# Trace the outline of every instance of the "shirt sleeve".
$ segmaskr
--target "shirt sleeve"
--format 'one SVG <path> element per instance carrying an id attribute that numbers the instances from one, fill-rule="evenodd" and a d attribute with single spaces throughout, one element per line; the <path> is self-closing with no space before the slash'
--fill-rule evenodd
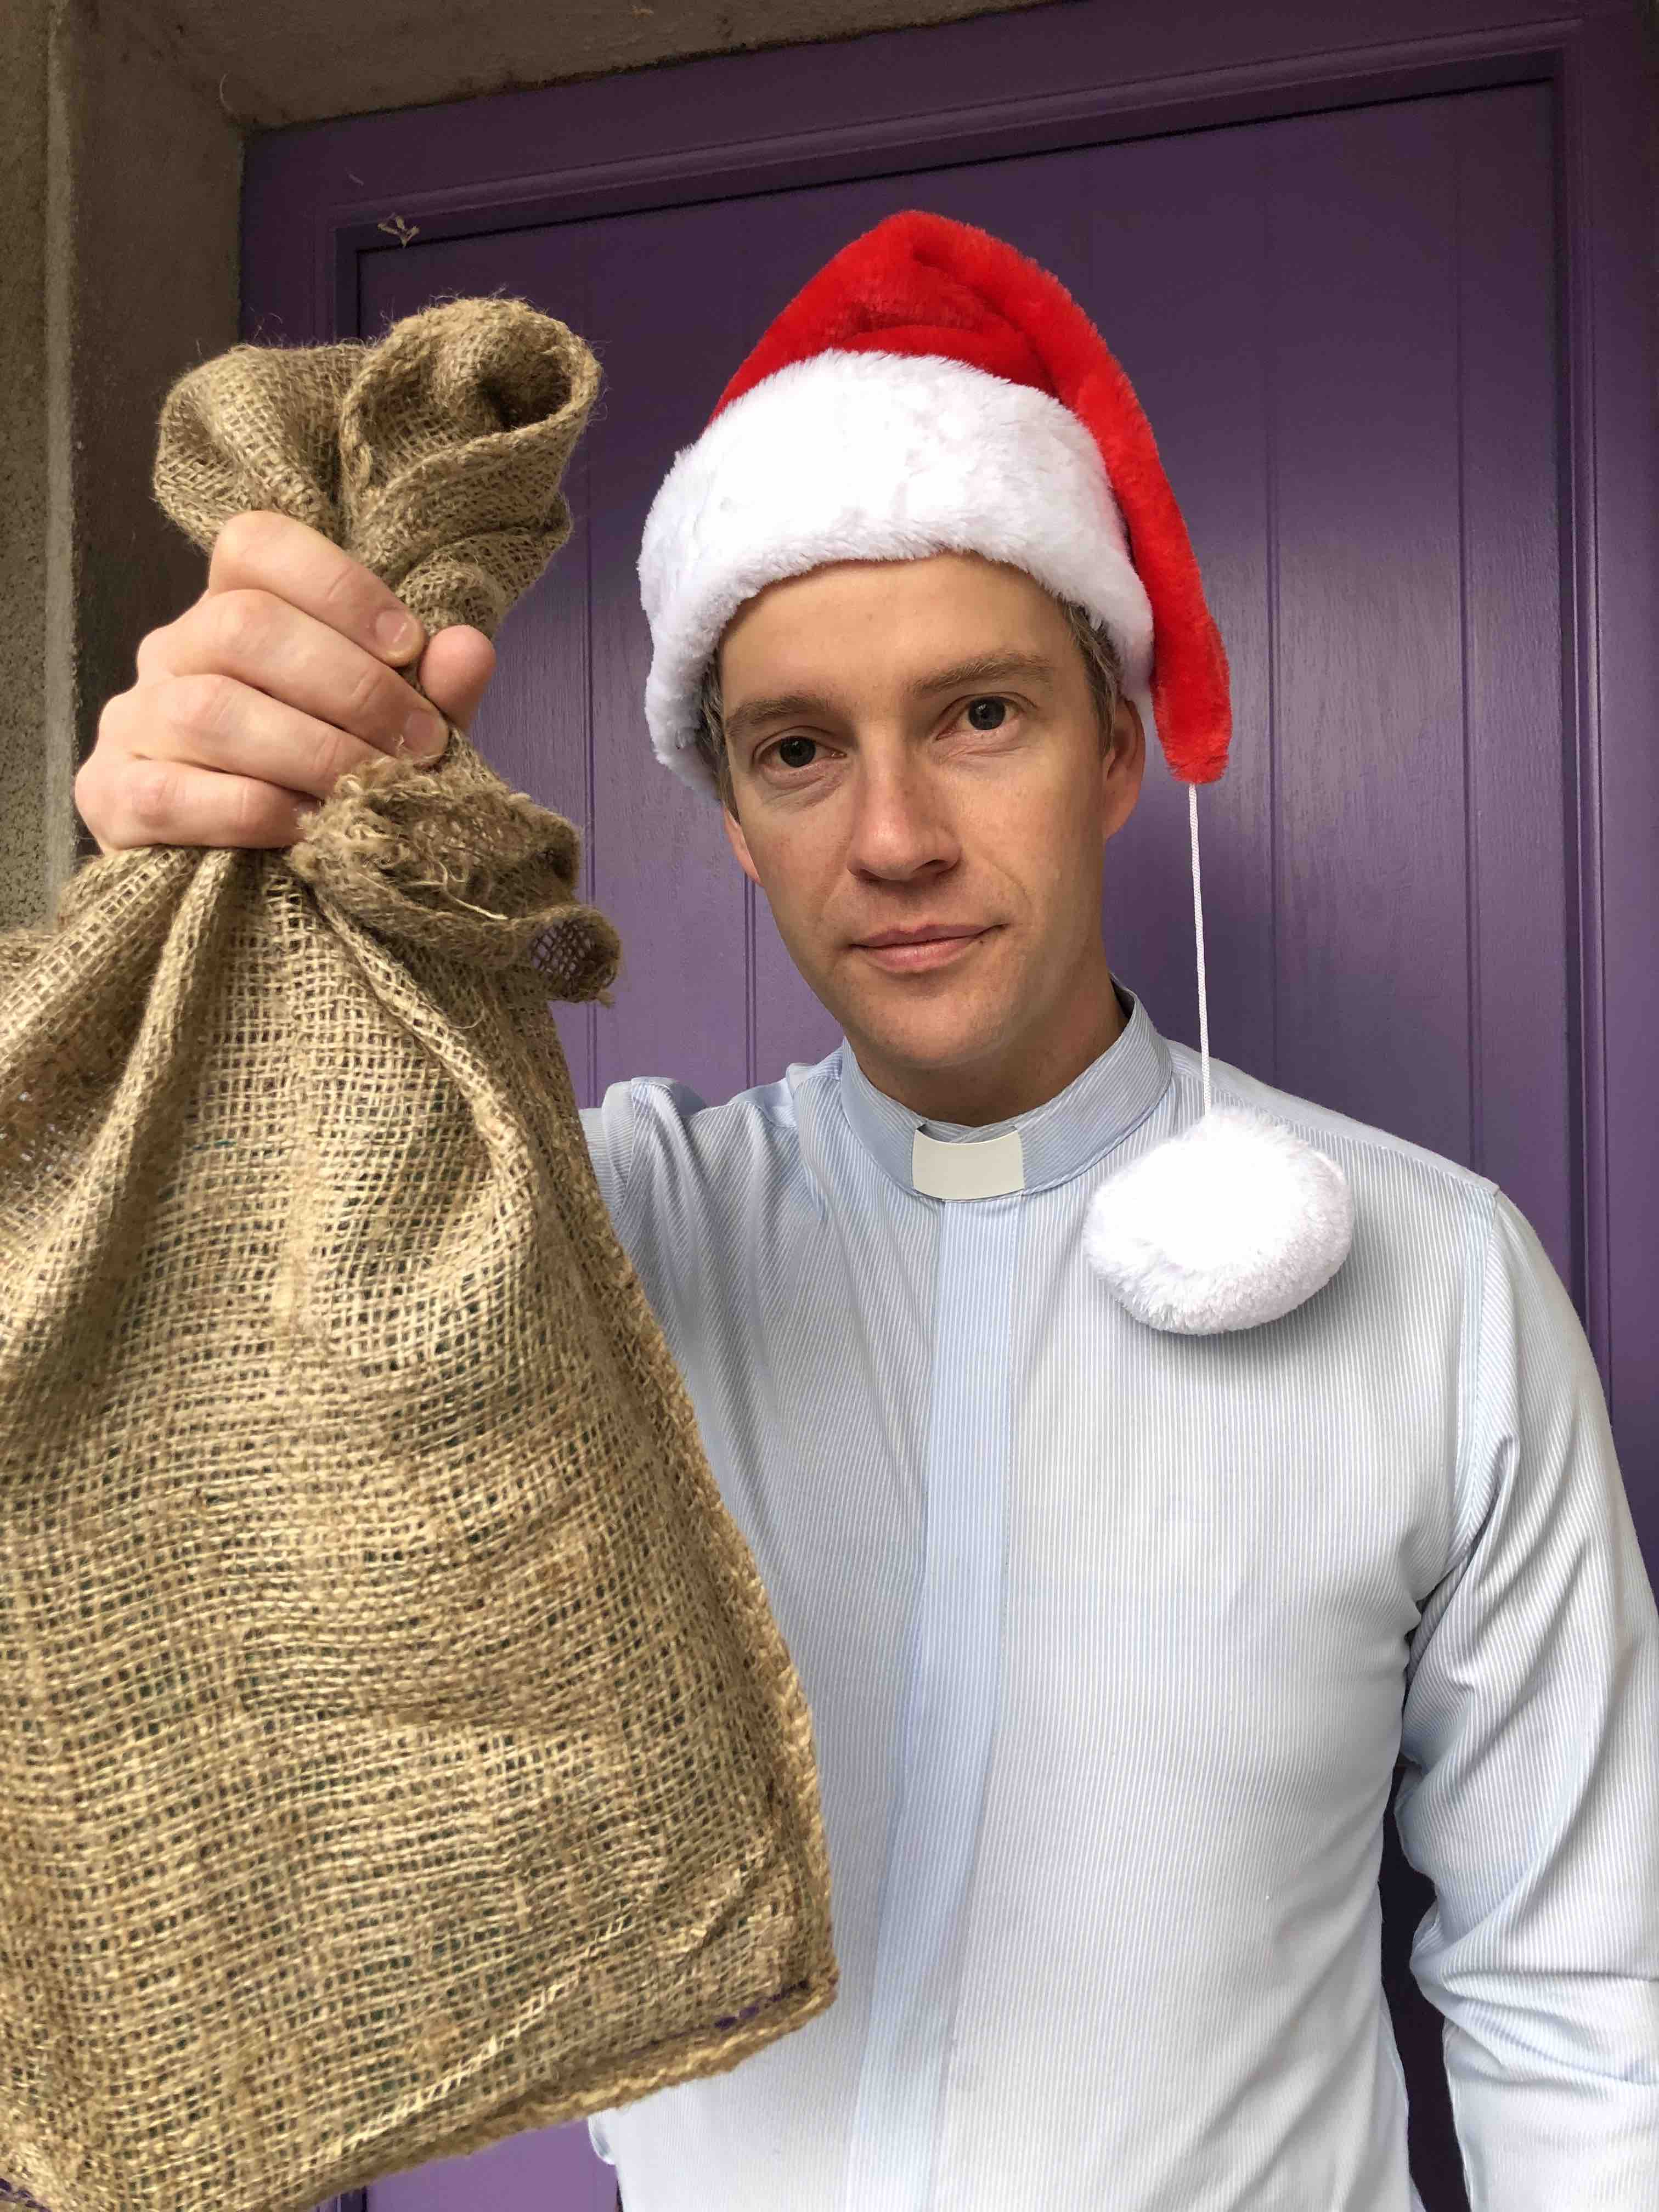
<path id="1" fill-rule="evenodd" d="M 614 2168 L 616 2163 L 604 2125 L 605 2112 L 589 2115 L 586 2124 L 590 2144 L 595 2156 Z"/>
<path id="2" fill-rule="evenodd" d="M 1419 1987 L 1444 2016 L 1444 2060 L 1472 2212 L 1631 2212 L 1659 2205 L 1659 1615 L 1628 1506 L 1597 1369 L 1575 1310 L 1531 1224 L 1494 1188 L 1463 1395 L 1452 1562 L 1419 1620 L 1407 1662 L 1397 1818 L 1405 1856 L 1434 1883 L 1437 1899 L 1417 1929 L 1410 1961 Z"/>
<path id="3" fill-rule="evenodd" d="M 634 1148 L 635 1115 L 631 1081 L 623 1080 L 608 1085 L 600 1106 L 577 1109 L 601 1194 L 620 1241 L 626 1246 L 627 1200 Z"/>

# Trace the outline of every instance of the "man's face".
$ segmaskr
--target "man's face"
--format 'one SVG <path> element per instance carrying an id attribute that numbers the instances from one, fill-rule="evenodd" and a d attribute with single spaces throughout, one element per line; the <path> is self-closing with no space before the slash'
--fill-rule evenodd
<path id="1" fill-rule="evenodd" d="M 835 565 L 770 586 L 740 610 L 721 641 L 720 671 L 738 823 L 724 817 L 738 863 L 766 894 L 783 942 L 815 994 L 837 1018 L 872 1082 L 933 1119 L 1000 1119 L 1025 1073 L 1055 1065 L 1112 999 L 1100 922 L 1104 845 L 1133 811 L 1144 763 L 1144 734 L 1133 705 L 1120 707 L 1110 753 L 1103 747 L 1083 654 L 1055 601 L 1024 574 L 969 554 Z M 939 964 L 908 969 L 878 961 L 860 945 L 877 932 L 922 925 L 968 926 L 982 933 Z M 987 1101 L 977 1118 L 951 1103 Z"/>

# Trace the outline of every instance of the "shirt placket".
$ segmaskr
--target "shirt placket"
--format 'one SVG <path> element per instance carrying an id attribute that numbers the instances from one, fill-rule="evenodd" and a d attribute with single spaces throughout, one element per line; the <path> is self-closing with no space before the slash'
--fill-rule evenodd
<path id="1" fill-rule="evenodd" d="M 935 1289 L 922 1558 L 908 1626 L 899 1776 L 879 1916 L 873 1998 L 852 2136 L 843 2212 L 927 2212 L 931 2208 L 951 2025 L 960 1985 L 967 1908 L 996 1730 L 1002 1672 L 1009 1473 L 1012 1449 L 1012 1299 L 1025 1194 L 941 1204 Z"/>

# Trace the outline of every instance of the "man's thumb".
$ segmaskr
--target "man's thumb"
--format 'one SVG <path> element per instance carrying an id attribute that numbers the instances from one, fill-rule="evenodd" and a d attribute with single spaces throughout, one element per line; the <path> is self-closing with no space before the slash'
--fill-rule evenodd
<path id="1" fill-rule="evenodd" d="M 417 663 L 418 681 L 439 710 L 464 732 L 468 730 L 496 665 L 495 647 L 482 631 L 467 625 L 453 625 L 434 634 Z"/>

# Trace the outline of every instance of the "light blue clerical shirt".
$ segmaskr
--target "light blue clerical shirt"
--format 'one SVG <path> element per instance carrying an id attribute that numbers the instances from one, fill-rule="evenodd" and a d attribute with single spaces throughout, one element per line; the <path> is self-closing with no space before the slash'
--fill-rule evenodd
<path id="1" fill-rule="evenodd" d="M 987 1129 L 927 1122 L 871 1085 L 848 1046 L 714 1108 L 666 1078 L 615 1084 L 582 1118 L 605 1200 L 688 1385 L 720 1493 L 750 1548 L 811 1705 L 830 1855 L 840 1992 L 824 2014 L 722 2075 L 663 2089 L 589 2124 L 635 2212 L 1413 2212 L 1403 2081 L 1380 1978 L 1378 1867 L 1395 1757 L 1410 1761 L 1395 1802 L 1405 1850 L 1437 1891 L 1411 1954 L 1417 1981 L 1443 2015 L 1450 2090 L 1474 2212 L 1652 2212 L 1659 2204 L 1659 1626 L 1591 1354 L 1570 1300 L 1529 1224 L 1493 1183 L 1421 1148 L 1211 1062 L 1215 1101 L 1264 1109 L 1340 1164 L 1355 1201 L 1352 1251 L 1332 1282 L 1292 1314 L 1248 1331 L 1185 1338 L 1133 1321 L 1086 1265 L 1079 1240 L 1087 1203 L 1103 1182 L 1202 1114 L 1200 1062 L 1119 985 L 1129 1022 L 1113 1045 L 1048 1103 Z"/>

